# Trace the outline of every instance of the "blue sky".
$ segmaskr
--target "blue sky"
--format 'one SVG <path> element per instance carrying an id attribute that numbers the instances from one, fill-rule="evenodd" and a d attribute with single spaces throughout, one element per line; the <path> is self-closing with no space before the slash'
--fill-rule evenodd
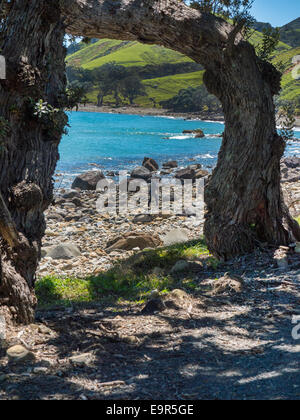
<path id="1" fill-rule="evenodd" d="M 256 19 L 256 20 L 264 22 L 270 22 L 274 26 L 282 26 L 287 23 L 299 17 L 300 17 L 300 0 L 255 0 L 253 6 L 252 13 Z"/>

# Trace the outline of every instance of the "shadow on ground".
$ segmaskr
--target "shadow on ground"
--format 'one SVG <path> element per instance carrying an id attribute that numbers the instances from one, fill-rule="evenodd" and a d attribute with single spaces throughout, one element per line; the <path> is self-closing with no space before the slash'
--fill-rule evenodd
<path id="1" fill-rule="evenodd" d="M 141 306 L 129 304 L 107 306 L 95 303 L 75 309 L 70 308 L 37 312 L 37 325 L 21 329 L 23 342 L 35 352 L 37 360 L 33 366 L 8 366 L 4 356 L 1 360 L 2 374 L 7 376 L 0 384 L 0 399 L 180 399 L 185 400 L 194 399 L 300 399 L 300 340 L 292 339 L 292 316 L 299 314 L 300 284 L 299 272 L 294 271 L 278 276 L 262 275 L 258 278 L 247 278 L 242 293 L 229 292 L 218 295 L 200 292 L 189 296 L 184 304 L 147 315 L 141 312 Z M 88 354 L 86 360 L 79 366 L 70 361 L 71 356 Z M 199 286 L 216 273 L 197 276 Z M 45 366 L 45 370 L 33 373 L 32 368 Z M 43 326 L 40 333 L 38 325 Z M 119 381 L 109 385 L 105 383 Z"/>

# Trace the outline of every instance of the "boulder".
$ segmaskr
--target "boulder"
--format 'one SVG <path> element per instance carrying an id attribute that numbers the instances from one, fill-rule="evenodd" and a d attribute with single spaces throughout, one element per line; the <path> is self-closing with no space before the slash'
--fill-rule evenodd
<path id="1" fill-rule="evenodd" d="M 79 249 L 76 244 L 68 243 L 64 243 L 58 245 L 46 247 L 45 246 L 42 250 L 42 255 L 45 257 L 50 257 L 55 260 L 64 259 L 71 259 L 77 257 L 81 255 L 81 253 Z"/>
<path id="2" fill-rule="evenodd" d="M 178 162 L 176 161 L 171 161 L 163 163 L 163 168 L 166 169 L 174 169 L 178 167 Z"/>
<path id="3" fill-rule="evenodd" d="M 177 171 L 175 175 L 175 178 L 182 180 L 188 179 L 192 179 L 193 180 L 202 178 L 210 174 L 209 173 L 209 172 L 205 170 L 199 169 L 196 168 L 196 165 L 191 165 L 188 167 Z"/>
<path id="4" fill-rule="evenodd" d="M 189 263 L 187 261 L 183 260 L 178 260 L 174 266 L 173 266 L 171 270 L 171 274 L 174 274 L 188 271 L 189 267 Z"/>
<path id="5" fill-rule="evenodd" d="M 119 237 L 115 238 L 107 243 L 107 251 L 109 252 L 117 250 L 128 250 L 126 251 L 133 250 L 134 248 L 138 248 L 143 251 L 145 248 L 155 248 L 161 245 L 162 243 L 160 239 L 157 235 L 152 235 L 143 233 L 129 232 Z"/>
<path id="6" fill-rule="evenodd" d="M 153 314 L 155 313 L 164 311 L 166 308 L 166 306 L 163 300 L 159 297 L 160 298 L 155 298 L 148 301 L 145 306 L 141 312 L 143 314 Z"/>
<path id="7" fill-rule="evenodd" d="M 160 175 L 164 176 L 165 175 L 169 175 L 174 171 L 171 169 L 163 169 L 160 171 Z"/>
<path id="8" fill-rule="evenodd" d="M 29 351 L 24 347 L 20 345 L 15 345 L 7 350 L 7 355 L 10 363 L 23 363 L 33 361 L 35 360 L 35 357 L 33 353 Z"/>
<path id="9" fill-rule="evenodd" d="M 76 190 L 70 190 L 66 192 L 65 192 L 62 197 L 63 199 L 68 200 L 75 198 L 80 198 L 80 193 Z"/>
<path id="10" fill-rule="evenodd" d="M 72 203 L 77 207 L 82 207 L 83 205 L 82 201 L 78 198 L 76 198 L 76 197 L 72 199 Z"/>
<path id="11" fill-rule="evenodd" d="M 149 170 L 150 172 L 154 172 L 158 170 L 159 168 L 159 166 L 155 160 L 147 157 L 145 157 L 143 162 L 142 166 Z"/>
<path id="12" fill-rule="evenodd" d="M 205 135 L 203 131 L 204 130 L 198 129 L 194 129 L 196 130 L 185 130 L 184 129 L 183 134 L 195 134 L 196 139 L 197 138 L 201 138 L 205 137 Z"/>
<path id="13" fill-rule="evenodd" d="M 134 179 L 142 179 L 146 181 L 149 181 L 151 178 L 151 172 L 146 168 L 142 166 L 143 167 L 138 167 L 133 170 L 131 174 L 131 178 Z"/>
<path id="14" fill-rule="evenodd" d="M 193 169 L 189 168 L 185 168 L 185 169 L 178 170 L 175 175 L 175 178 L 182 180 L 187 179 L 195 179 L 196 173 L 197 172 Z"/>
<path id="15" fill-rule="evenodd" d="M 282 162 L 289 168 L 293 169 L 300 168 L 300 158 L 298 157 L 288 157 L 284 159 L 283 160 Z"/>
<path id="16" fill-rule="evenodd" d="M 171 274 L 177 274 L 194 271 L 196 272 L 202 269 L 203 267 L 201 263 L 200 262 L 181 260 L 180 260 L 176 262 L 176 264 L 172 267 L 171 272 Z"/>
<path id="17" fill-rule="evenodd" d="M 201 132 L 195 134 L 195 138 L 204 138 L 205 136 L 205 134 L 203 132 L 199 133 Z"/>
<path id="18" fill-rule="evenodd" d="M 196 171 L 202 168 L 202 165 L 198 163 L 194 163 L 196 164 L 189 165 L 188 168 L 191 169 L 195 170 Z"/>
<path id="19" fill-rule="evenodd" d="M 223 277 L 219 279 L 214 281 L 213 286 L 213 294 L 218 295 L 216 294 L 231 293 L 241 293 L 243 292 L 245 288 L 245 284 L 243 278 L 239 276 L 232 274 L 226 273 Z"/>
<path id="20" fill-rule="evenodd" d="M 197 170 L 195 176 L 194 180 L 195 179 L 199 179 L 207 176 L 211 174 L 208 171 L 200 169 L 201 170 Z"/>
<path id="21" fill-rule="evenodd" d="M 182 229 L 178 228 L 180 229 L 174 229 L 168 232 L 163 236 L 161 238 L 165 246 L 168 246 L 179 243 L 186 242 L 189 240 L 188 233 L 189 231 L 186 229 Z"/>
<path id="22" fill-rule="evenodd" d="M 148 223 L 152 222 L 153 218 L 153 216 L 148 214 L 140 214 L 135 216 L 132 222 L 135 223 Z"/>
<path id="23" fill-rule="evenodd" d="M 95 191 L 97 186 L 98 182 L 105 178 L 104 174 L 100 171 L 89 171 L 77 176 L 72 185 L 72 189 L 79 188 L 77 189 L 84 190 L 90 190 Z"/>

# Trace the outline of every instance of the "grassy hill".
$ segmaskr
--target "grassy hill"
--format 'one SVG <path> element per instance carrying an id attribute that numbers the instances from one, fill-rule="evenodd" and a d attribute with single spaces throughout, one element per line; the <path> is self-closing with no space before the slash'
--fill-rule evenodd
<path id="1" fill-rule="evenodd" d="M 94 69 L 110 62 L 115 62 L 126 67 L 153 65 L 157 65 L 165 63 L 176 64 L 174 63 L 192 62 L 192 60 L 177 52 L 155 45 L 146 45 L 131 41 L 132 42 L 103 39 L 95 43 L 87 46 L 78 51 L 67 58 L 67 64 L 78 67 L 79 66 L 85 69 L 90 70 Z"/>
<path id="2" fill-rule="evenodd" d="M 171 75 L 163 74 L 158 77 L 154 75 L 143 77 L 143 81 L 146 91 L 146 96 L 140 96 L 135 100 L 135 104 L 145 107 L 153 106 L 154 103 L 158 104 L 173 97 L 182 89 L 190 87 L 196 87 L 202 85 L 203 73 L 200 68 L 191 69 L 192 60 L 175 51 L 155 45 L 146 45 L 135 42 L 102 39 L 87 45 L 81 44 L 71 47 L 70 51 L 78 50 L 67 56 L 67 65 L 88 70 L 93 70 L 112 62 L 130 68 L 140 69 L 149 66 L 160 66 L 167 64 L 180 67 L 180 72 Z M 294 56 L 300 54 L 300 18 L 281 28 L 282 38 L 272 58 L 272 62 L 283 67 L 284 71 L 281 100 L 296 101 L 300 94 L 300 82 L 292 79 L 291 72 L 293 68 L 292 61 Z M 249 41 L 255 46 L 259 46 L 263 36 L 260 31 L 268 24 L 257 23 L 256 30 Z M 96 103 L 97 99 L 97 91 L 95 88 L 90 90 L 87 96 L 89 102 Z M 108 95 L 104 100 L 105 104 L 114 104 L 114 99 Z M 290 45 L 284 42 L 285 39 Z"/>
<path id="3" fill-rule="evenodd" d="M 281 40 L 287 44 L 293 47 L 296 47 L 300 45 L 300 17 L 286 25 L 281 28 Z"/>

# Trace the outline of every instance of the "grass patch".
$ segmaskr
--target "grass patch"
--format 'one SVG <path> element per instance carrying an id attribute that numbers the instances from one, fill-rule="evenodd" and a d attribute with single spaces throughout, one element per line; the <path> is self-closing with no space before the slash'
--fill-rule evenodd
<path id="1" fill-rule="evenodd" d="M 100 67 L 105 64 L 112 62 L 128 67 L 136 66 L 157 65 L 165 63 L 171 63 L 192 62 L 191 59 L 175 51 L 156 45 L 148 45 L 139 43 L 135 41 L 127 42 L 115 40 L 103 39 L 95 43 L 86 46 L 75 53 L 67 57 L 67 65 L 80 66 L 86 69 L 91 70 Z"/>
<path id="2" fill-rule="evenodd" d="M 180 74 L 150 79 L 146 79 L 141 82 L 145 85 L 146 96 L 140 96 L 134 100 L 134 103 L 142 107 L 153 107 L 153 98 L 158 107 L 161 100 L 162 101 L 168 100 L 178 93 L 181 89 L 185 89 L 191 87 L 200 87 L 203 83 L 203 77 L 204 71 L 193 72 Z M 88 102 L 97 104 L 97 97 L 98 91 L 94 89 L 87 94 Z M 115 101 L 112 95 L 104 97 L 104 105 L 115 105 Z"/>
<path id="3" fill-rule="evenodd" d="M 77 303 L 99 301 L 111 303 L 126 301 L 138 303 L 143 303 L 152 290 L 157 289 L 162 293 L 166 293 L 175 288 L 183 288 L 191 291 L 195 289 L 196 285 L 191 274 L 187 272 L 180 275 L 171 275 L 170 270 L 178 260 L 204 260 L 206 265 L 216 268 L 219 262 L 210 255 L 203 240 L 145 251 L 137 254 L 125 261 L 117 262 L 113 268 L 96 276 L 91 276 L 85 279 L 60 278 L 49 276 L 38 281 L 36 285 L 36 292 L 40 309 L 46 309 L 57 305 L 68 306 Z"/>

